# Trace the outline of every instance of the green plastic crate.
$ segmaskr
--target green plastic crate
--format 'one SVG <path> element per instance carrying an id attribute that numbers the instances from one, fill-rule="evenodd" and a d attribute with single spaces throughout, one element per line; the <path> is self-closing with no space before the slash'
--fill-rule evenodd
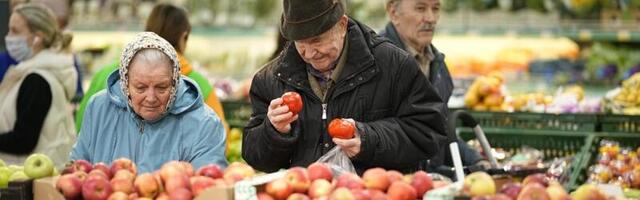
<path id="1" fill-rule="evenodd" d="M 579 170 L 581 166 L 574 163 L 581 163 L 582 154 L 587 146 L 592 143 L 594 137 L 592 132 L 583 132 L 561 131 L 548 130 L 508 129 L 483 128 L 486 136 L 492 148 L 501 148 L 512 154 L 519 153 L 523 146 L 528 146 L 542 151 L 544 156 L 545 161 L 560 157 L 573 157 L 572 163 L 567 172 L 562 176 L 560 181 L 564 184 L 566 188 L 571 188 L 569 187 L 576 170 Z M 474 133 L 468 128 L 460 128 L 459 137 L 466 141 L 472 139 L 476 138 Z"/>
<path id="2" fill-rule="evenodd" d="M 640 116 L 626 115 L 601 115 L 599 121 L 601 125 L 603 132 L 613 132 L 634 133 L 640 133 Z"/>
<path id="3" fill-rule="evenodd" d="M 243 128 L 249 120 L 251 116 L 252 112 L 252 108 L 250 103 L 245 101 L 221 101 L 226 119 L 230 127 L 235 128 Z"/>
<path id="4" fill-rule="evenodd" d="M 596 131 L 598 123 L 598 116 L 593 114 L 555 114 L 539 113 L 517 112 L 512 113 L 502 112 L 490 112 L 468 111 L 478 122 L 483 127 L 489 128 L 514 129 L 543 130 L 574 131 L 586 131 L 591 132 Z"/>
<path id="5" fill-rule="evenodd" d="M 572 185 L 571 190 L 575 189 L 586 182 L 588 178 L 588 171 L 589 167 L 593 165 L 597 159 L 599 146 L 600 146 L 600 141 L 604 139 L 619 142 L 621 147 L 626 147 L 637 148 L 640 144 L 640 134 L 622 133 L 614 133 L 600 132 L 595 134 L 593 138 L 586 147 L 581 154 L 581 162 L 578 166 L 580 167 L 572 174 L 570 185 Z"/>

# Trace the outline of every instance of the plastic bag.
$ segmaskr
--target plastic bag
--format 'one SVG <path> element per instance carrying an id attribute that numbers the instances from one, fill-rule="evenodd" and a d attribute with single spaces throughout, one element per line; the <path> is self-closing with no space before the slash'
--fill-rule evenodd
<path id="1" fill-rule="evenodd" d="M 333 148 L 324 155 L 317 160 L 317 162 L 326 163 L 330 166 L 334 175 L 334 176 L 338 176 L 343 173 L 348 172 L 352 173 L 356 173 L 355 169 L 351 161 L 347 155 L 343 152 L 339 146 L 336 146 Z"/>

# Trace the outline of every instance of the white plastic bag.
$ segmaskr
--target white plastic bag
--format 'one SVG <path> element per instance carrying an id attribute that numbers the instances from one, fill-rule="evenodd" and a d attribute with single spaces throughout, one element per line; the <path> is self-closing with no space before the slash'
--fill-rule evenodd
<path id="1" fill-rule="evenodd" d="M 354 167 L 351 161 L 347 155 L 343 152 L 339 146 L 336 146 L 333 148 L 328 152 L 317 160 L 317 162 L 326 163 L 330 166 L 333 172 L 334 176 L 338 176 L 343 173 L 345 172 L 349 172 L 355 174 L 356 174 L 355 168 Z"/>

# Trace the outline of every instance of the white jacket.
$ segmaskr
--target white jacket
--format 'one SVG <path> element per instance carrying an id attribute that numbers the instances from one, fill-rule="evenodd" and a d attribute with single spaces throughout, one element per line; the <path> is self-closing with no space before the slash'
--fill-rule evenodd
<path id="1" fill-rule="evenodd" d="M 75 93 L 76 89 L 77 73 L 74 68 L 72 55 L 67 53 L 59 53 L 48 50 L 43 50 L 32 58 L 22 62 L 15 66 L 10 67 L 0 85 L 0 134 L 8 132 L 13 130 L 16 119 L 16 115 L 17 101 L 19 89 L 25 78 L 30 74 L 35 73 L 43 77 L 48 83 L 50 87 L 52 95 L 52 102 L 42 127 L 38 143 L 36 147 L 32 153 L 42 153 L 47 155 L 54 161 L 56 168 L 61 169 L 68 160 L 70 151 L 76 139 L 71 107 L 69 102 Z M 9 164 L 13 164 L 22 165 L 28 155 L 20 156 L 0 152 L 0 158 Z"/>

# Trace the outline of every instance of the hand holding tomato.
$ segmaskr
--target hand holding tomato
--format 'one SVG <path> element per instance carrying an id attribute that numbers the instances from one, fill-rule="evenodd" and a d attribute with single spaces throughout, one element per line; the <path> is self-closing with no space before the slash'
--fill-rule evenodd
<path id="1" fill-rule="evenodd" d="M 275 129 L 279 132 L 285 134 L 290 132 L 291 128 L 290 124 L 294 121 L 298 119 L 298 115 L 290 112 L 289 107 L 283 104 L 283 98 L 276 98 L 271 101 L 269 107 L 268 105 L 267 117 Z"/>
<path id="2" fill-rule="evenodd" d="M 340 147 L 345 154 L 350 158 L 356 156 L 361 150 L 361 141 L 359 135 L 355 126 L 355 121 L 352 119 L 342 119 L 338 118 L 332 120 L 329 125 L 328 132 L 333 138 L 333 142 Z"/>

